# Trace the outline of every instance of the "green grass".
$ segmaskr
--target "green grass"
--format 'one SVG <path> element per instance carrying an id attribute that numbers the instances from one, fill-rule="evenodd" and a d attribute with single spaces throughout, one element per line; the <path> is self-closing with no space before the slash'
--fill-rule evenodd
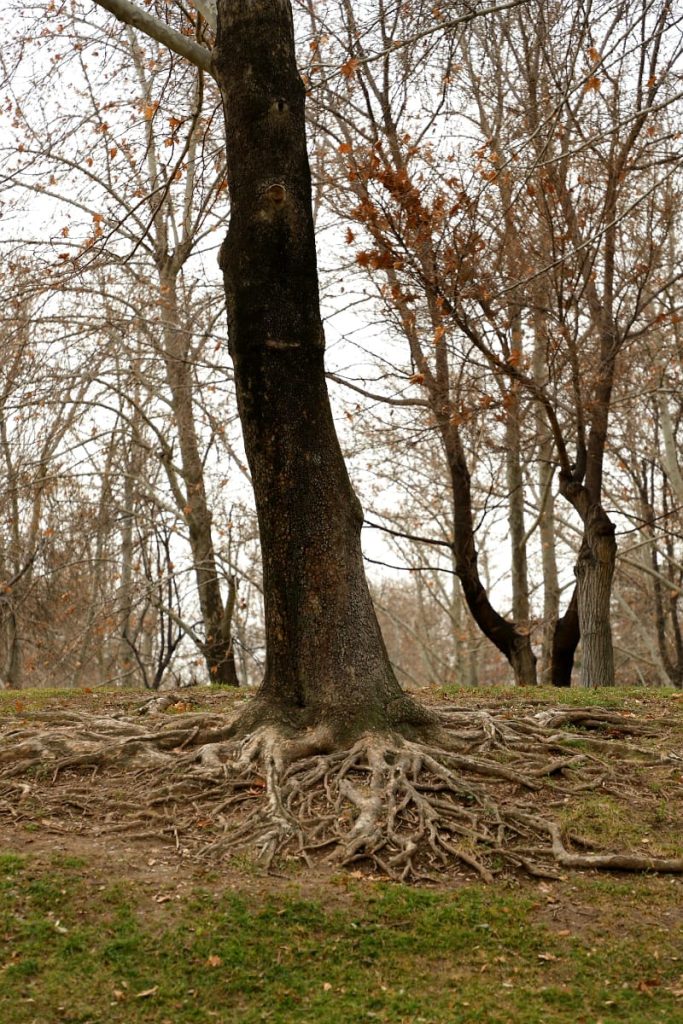
<path id="1" fill-rule="evenodd" d="M 36 710 L 57 699 L 70 698 L 83 695 L 84 691 L 71 688 L 53 689 L 47 688 L 45 689 L 8 690 L 0 691 L 0 714 L 15 714 L 24 710 Z"/>
<path id="2" fill-rule="evenodd" d="M 675 928 L 659 927 L 676 908 L 681 889 L 662 879 L 571 878 L 570 899 L 606 916 L 617 907 L 613 928 L 580 934 L 549 927 L 545 889 L 469 885 L 454 891 L 431 891 L 344 878 L 321 887 L 324 901 L 301 898 L 294 884 L 281 895 L 243 896 L 215 885 L 180 902 L 154 905 L 150 893 L 121 880 L 102 888 L 79 860 L 58 858 L 40 868 L 31 858 L 0 857 L 0 925 L 4 961 L 0 966 L 0 1019 L 6 1024 L 88 1024 L 154 1022 L 158 1024 L 197 1024 L 270 1021 L 276 1024 L 350 1024 L 383 1020 L 392 1024 L 560 1024 L 683 1022 L 683 1002 L 673 993 L 682 987 L 683 959 Z"/>
<path id="3" fill-rule="evenodd" d="M 438 692 L 449 698 L 467 701 L 475 704 L 509 702 L 520 705 L 529 702 L 557 705 L 596 707 L 637 710 L 639 705 L 646 706 L 652 702 L 661 709 L 662 703 L 669 702 L 672 714 L 680 712 L 683 717 L 683 697 L 680 690 L 669 688 L 641 688 L 607 687 L 592 689 L 553 687 L 520 688 L 516 687 L 480 687 L 476 688 L 444 687 Z"/>
<path id="4" fill-rule="evenodd" d="M 76 708 L 80 710 L 101 711 L 116 705 L 116 710 L 125 710 L 157 695 L 155 691 L 142 689 L 122 689 L 109 687 L 39 688 L 0 691 L 0 715 L 6 715 L 20 717 L 33 711 L 52 710 L 59 708 Z M 217 710 L 215 696 L 220 696 L 220 709 L 229 710 L 234 703 L 247 699 L 254 692 L 225 686 L 189 688 L 186 692 L 192 711 Z M 178 710 L 173 706 L 165 713 L 177 714 Z M 210 697 L 211 701 L 204 701 L 204 697 Z M 183 700 L 182 693 L 179 700 Z"/>

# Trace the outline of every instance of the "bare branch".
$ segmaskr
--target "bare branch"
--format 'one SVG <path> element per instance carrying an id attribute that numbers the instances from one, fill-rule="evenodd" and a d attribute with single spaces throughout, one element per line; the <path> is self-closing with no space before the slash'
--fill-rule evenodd
<path id="1" fill-rule="evenodd" d="M 94 0 L 98 5 L 112 14 L 119 20 L 142 32 L 213 76 L 211 54 L 209 50 L 180 33 L 128 0 Z"/>

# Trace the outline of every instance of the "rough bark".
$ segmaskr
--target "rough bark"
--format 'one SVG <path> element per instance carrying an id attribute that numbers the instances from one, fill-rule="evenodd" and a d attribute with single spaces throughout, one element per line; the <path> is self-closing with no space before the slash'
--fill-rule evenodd
<path id="1" fill-rule="evenodd" d="M 575 595 L 579 630 L 582 641 L 582 661 L 580 683 L 581 687 L 614 686 L 614 662 L 610 616 L 610 599 L 616 559 L 615 527 L 600 504 L 592 499 L 588 488 L 560 473 L 560 491 L 581 515 L 584 531 L 582 543 L 575 568 L 577 583 Z"/>
<path id="2" fill-rule="evenodd" d="M 12 605 L 8 603 L 0 610 L 0 628 L 2 632 L 2 643 L 4 650 L 2 673 L 0 677 L 0 687 L 18 690 L 22 688 L 22 679 L 23 675 L 22 668 L 23 661 L 21 643 L 18 631 L 17 619 Z"/>
<path id="3" fill-rule="evenodd" d="M 320 316 L 309 168 L 305 141 L 304 88 L 295 64 L 291 10 L 286 0 L 220 0 L 214 62 L 224 104 L 231 208 L 229 230 L 221 252 L 228 311 L 229 341 L 245 447 L 253 479 L 263 558 L 267 658 L 265 676 L 252 712 L 261 723 L 270 715 L 296 730 L 322 722 L 334 741 L 371 729 L 409 729 L 427 724 L 431 717 L 403 695 L 389 663 L 365 579 L 360 543 L 362 510 L 351 485 L 334 428 L 324 376 L 324 338 Z"/>
<path id="4" fill-rule="evenodd" d="M 584 525 L 584 537 L 575 569 L 577 584 L 579 622 L 582 640 L 582 657 L 580 685 L 587 688 L 614 684 L 614 661 L 610 622 L 610 599 L 616 556 L 615 528 L 601 508 L 595 505 L 591 511 Z"/>

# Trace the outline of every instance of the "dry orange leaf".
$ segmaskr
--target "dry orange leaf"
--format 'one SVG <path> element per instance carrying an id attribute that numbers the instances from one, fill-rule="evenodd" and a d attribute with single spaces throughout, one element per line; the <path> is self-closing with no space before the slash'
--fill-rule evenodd
<path id="1" fill-rule="evenodd" d="M 349 58 L 341 67 L 341 73 L 345 78 L 350 79 L 355 73 L 359 65 L 358 59 L 354 58 Z"/>

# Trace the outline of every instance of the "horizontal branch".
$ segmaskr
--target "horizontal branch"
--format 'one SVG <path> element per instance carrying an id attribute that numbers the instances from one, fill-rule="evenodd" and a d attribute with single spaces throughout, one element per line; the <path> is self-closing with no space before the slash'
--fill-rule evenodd
<path id="1" fill-rule="evenodd" d="M 366 520 L 363 524 L 364 528 L 370 528 L 377 529 L 396 537 L 413 541 L 419 543 L 423 543 L 435 546 L 444 547 L 453 552 L 453 543 L 437 539 L 424 537 L 395 530 L 385 526 L 375 523 Z"/>
<path id="2" fill-rule="evenodd" d="M 326 372 L 326 377 L 331 380 L 340 385 L 350 389 L 374 401 L 394 406 L 421 407 L 428 407 L 427 400 L 416 398 L 405 399 L 401 398 L 395 398 L 371 392 L 331 372 Z"/>
<path id="3" fill-rule="evenodd" d="M 167 25 L 129 0 L 94 0 L 97 5 L 111 13 L 119 20 L 142 32 L 201 69 L 213 76 L 211 54 L 208 49 Z"/>

